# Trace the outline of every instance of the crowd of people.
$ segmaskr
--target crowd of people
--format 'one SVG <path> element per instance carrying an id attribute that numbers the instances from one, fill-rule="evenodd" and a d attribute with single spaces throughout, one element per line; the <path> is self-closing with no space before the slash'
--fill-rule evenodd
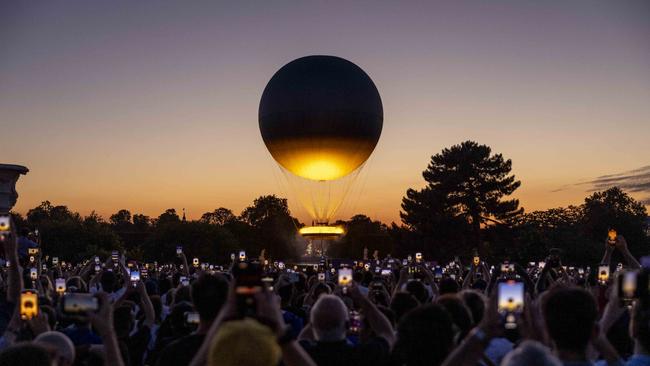
<path id="1" fill-rule="evenodd" d="M 227 263 L 204 263 L 198 258 L 188 259 L 179 245 L 174 263 L 137 262 L 116 251 L 105 258 L 96 256 L 79 263 L 71 263 L 53 253 L 42 253 L 38 245 L 23 245 L 13 226 L 0 236 L 4 257 L 0 279 L 0 365 L 119 365 L 334 366 L 537 365 L 650 365 L 650 301 L 646 257 L 639 262 L 629 251 L 624 236 L 615 234 L 604 239 L 602 262 L 589 267 L 575 267 L 562 262 L 562 252 L 552 249 L 547 257 L 533 262 L 489 264 L 476 253 L 459 253 L 460 258 L 442 264 L 417 252 L 405 259 L 364 251 L 355 259 L 320 258 L 311 263 L 284 263 L 261 254 L 253 257 L 244 252 L 234 253 Z M 623 263 L 611 263 L 615 251 L 620 253 Z"/>

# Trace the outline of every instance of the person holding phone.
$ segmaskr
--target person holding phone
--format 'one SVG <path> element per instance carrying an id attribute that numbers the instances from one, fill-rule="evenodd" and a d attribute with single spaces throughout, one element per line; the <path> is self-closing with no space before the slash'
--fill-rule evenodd
<path id="1" fill-rule="evenodd" d="M 310 323 L 304 328 L 299 337 L 301 344 L 318 365 L 348 365 L 353 364 L 361 366 L 382 364 L 395 341 L 394 331 L 390 322 L 380 310 L 365 296 L 359 290 L 355 283 L 348 288 L 348 293 L 356 308 L 360 309 L 372 331 L 375 336 L 355 346 L 345 341 L 348 330 L 349 312 L 344 302 L 336 295 L 322 295 L 310 310 Z"/>
<path id="2" fill-rule="evenodd" d="M 191 334 L 174 341 L 167 346 L 161 353 L 156 364 L 158 366 L 184 366 L 189 365 L 193 358 L 200 348 L 206 337 L 209 330 L 226 301 L 228 294 L 228 283 L 220 276 L 204 273 L 191 284 L 191 298 L 195 308 L 199 316 L 199 324 L 196 330 Z"/>

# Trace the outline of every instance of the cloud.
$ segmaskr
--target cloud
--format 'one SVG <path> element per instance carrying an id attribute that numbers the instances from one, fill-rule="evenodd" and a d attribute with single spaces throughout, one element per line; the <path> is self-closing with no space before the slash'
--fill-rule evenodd
<path id="1" fill-rule="evenodd" d="M 640 200 L 644 205 L 650 205 L 650 165 L 636 169 L 620 173 L 604 175 L 586 182 L 577 183 L 576 185 L 583 185 L 587 184 L 591 186 L 591 191 L 597 191 L 604 190 L 616 186 L 628 192 L 644 194 L 648 196 Z"/>

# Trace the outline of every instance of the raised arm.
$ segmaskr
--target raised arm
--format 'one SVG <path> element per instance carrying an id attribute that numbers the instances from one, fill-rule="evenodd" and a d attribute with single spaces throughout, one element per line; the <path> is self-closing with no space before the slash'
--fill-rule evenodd
<path id="1" fill-rule="evenodd" d="M 641 265 L 631 253 L 628 248 L 627 243 L 625 239 L 622 235 L 618 235 L 616 240 L 615 247 L 620 251 L 624 258 L 627 263 L 628 267 L 633 269 L 637 269 L 641 268 Z"/>
<path id="2" fill-rule="evenodd" d="M 100 308 L 97 313 L 89 313 L 88 317 L 101 338 L 104 346 L 105 354 L 105 362 L 107 365 L 124 366 L 124 364 L 119 347 L 116 334 L 113 328 L 113 308 L 110 302 L 107 294 L 102 292 L 96 295 L 100 303 Z"/>
<path id="3" fill-rule="evenodd" d="M 365 316 L 365 317 L 369 324 L 371 329 L 375 332 L 376 335 L 386 340 L 391 348 L 395 341 L 395 334 L 392 326 L 390 322 L 386 317 L 367 297 L 362 294 L 357 286 L 353 285 L 350 289 L 350 295 L 355 302 L 359 305 Z"/>

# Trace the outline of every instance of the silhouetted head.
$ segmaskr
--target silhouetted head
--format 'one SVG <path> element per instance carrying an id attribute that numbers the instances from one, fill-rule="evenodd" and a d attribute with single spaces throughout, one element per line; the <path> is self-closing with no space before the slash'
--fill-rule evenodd
<path id="1" fill-rule="evenodd" d="M 427 304 L 411 311 L 402 318 L 397 327 L 397 341 L 394 348 L 395 361 L 399 364 L 409 366 L 435 366 L 441 364 L 453 348 L 454 329 L 451 317 L 442 306 L 435 304 Z"/>
<path id="2" fill-rule="evenodd" d="M 310 319 L 313 329 L 314 335 L 317 341 L 328 342 L 340 341 L 344 339 L 347 331 L 348 311 L 347 307 L 339 297 L 332 295 L 322 295 L 314 305 L 311 310 L 310 315 Z"/>
<path id="3" fill-rule="evenodd" d="M 210 323 L 215 319 L 226 300 L 228 295 L 228 284 L 224 278 L 212 274 L 204 273 L 195 281 L 191 284 L 191 297 L 194 307 L 199 314 L 201 322 Z"/>
<path id="4" fill-rule="evenodd" d="M 598 314 L 596 304 L 591 294 L 585 290 L 578 288 L 557 287 L 545 295 L 542 306 L 546 328 L 557 349 L 581 353 L 585 352 L 587 346 L 591 339 L 597 335 L 598 330 L 596 322 Z"/>

